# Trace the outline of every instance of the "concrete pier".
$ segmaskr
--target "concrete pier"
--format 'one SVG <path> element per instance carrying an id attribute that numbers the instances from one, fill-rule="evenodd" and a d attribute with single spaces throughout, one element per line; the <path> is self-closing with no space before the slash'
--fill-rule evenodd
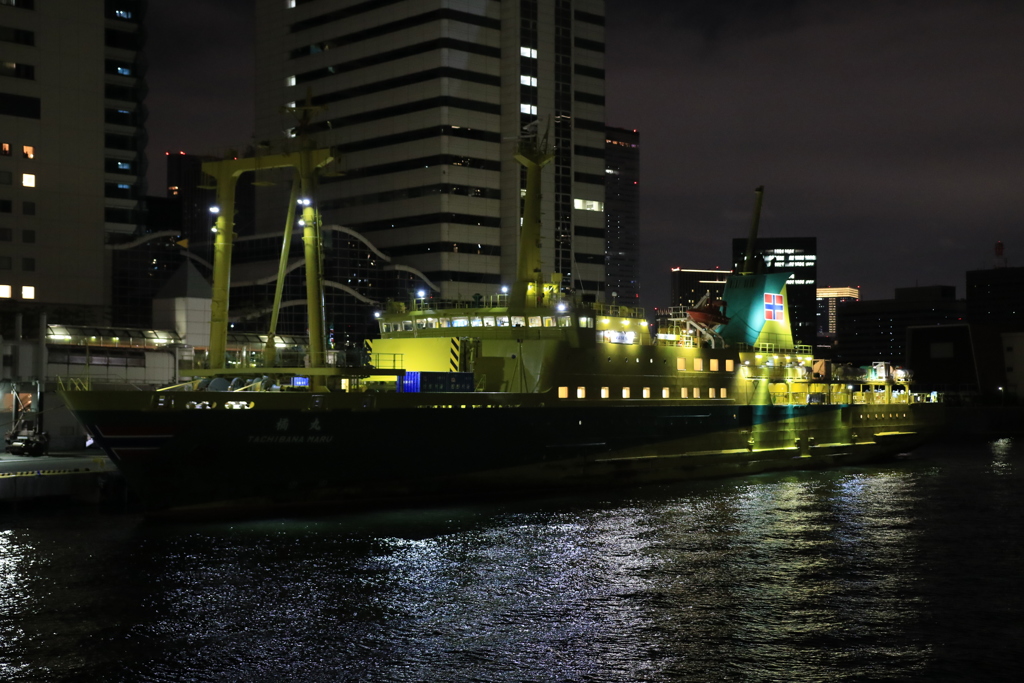
<path id="1" fill-rule="evenodd" d="M 18 456 L 7 453 L 0 454 L 0 504 L 42 499 L 66 499 L 86 503 L 98 503 L 103 499 L 104 489 L 110 481 L 120 477 L 114 465 L 106 455 L 96 449 L 78 452 L 54 453 L 45 456 L 33 457 Z"/>

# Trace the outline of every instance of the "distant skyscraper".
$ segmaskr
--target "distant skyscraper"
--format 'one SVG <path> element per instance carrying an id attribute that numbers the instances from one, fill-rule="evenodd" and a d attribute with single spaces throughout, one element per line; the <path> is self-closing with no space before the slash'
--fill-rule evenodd
<path id="1" fill-rule="evenodd" d="M 131 239 L 141 222 L 140 200 L 144 195 L 144 61 L 139 59 L 144 37 L 141 25 L 145 3 L 137 0 L 3 0 L 0 4 L 0 278 L 0 306 L 20 300 L 42 307 L 59 307 L 80 319 L 104 316 L 111 303 L 111 259 L 105 245 Z"/>
<path id="2" fill-rule="evenodd" d="M 438 288 L 443 298 L 468 298 L 477 293 L 492 294 L 513 280 L 516 269 L 524 172 L 514 158 L 515 145 L 528 125 L 549 138 L 557 154 L 544 173 L 542 209 L 546 229 L 542 243 L 543 270 L 562 273 L 562 287 L 584 295 L 603 296 L 605 275 L 604 0 L 478 0 L 455 3 L 445 0 L 324 0 L 312 1 L 258 0 L 257 5 L 257 133 L 260 140 L 274 141 L 294 131 L 295 119 L 281 108 L 302 103 L 309 92 L 312 104 L 325 107 L 313 128 L 316 145 L 334 147 L 339 154 L 338 175 L 322 179 L 317 198 L 326 223 L 354 228 L 395 259 L 396 265 L 413 268 Z M 280 230 L 274 223 L 258 230 Z"/>
<path id="3" fill-rule="evenodd" d="M 817 288 L 816 292 L 818 337 L 834 337 L 836 333 L 837 309 L 838 304 L 848 301 L 858 301 L 860 297 L 859 289 L 852 287 L 829 287 L 825 288 Z"/>
<path id="4" fill-rule="evenodd" d="M 906 353 L 907 331 L 909 327 L 926 325 L 930 326 L 961 322 L 964 316 L 965 303 L 956 299 L 954 286 L 926 286 L 928 287 L 897 288 L 893 299 L 849 302 L 837 308 L 837 340 L 834 357 L 838 361 L 860 366 L 881 360 L 900 365 L 907 363 Z"/>
<path id="5" fill-rule="evenodd" d="M 816 278 L 817 268 L 816 237 L 777 237 L 773 238 L 757 238 L 754 251 L 754 272 L 770 272 L 791 271 L 792 275 L 787 282 L 787 288 L 794 341 L 803 344 L 814 344 L 817 334 Z M 733 261 L 735 270 L 742 271 L 747 243 L 746 238 L 734 238 L 733 243 Z"/>
<path id="6" fill-rule="evenodd" d="M 606 219 L 605 277 L 609 300 L 614 293 L 619 304 L 640 305 L 639 229 L 640 225 L 639 168 L 640 167 L 638 131 L 608 127 L 605 150 L 606 182 L 604 210 Z"/>
<path id="7" fill-rule="evenodd" d="M 712 300 L 721 299 L 727 277 L 733 271 L 717 269 L 708 270 L 676 268 L 671 269 L 671 306 L 694 306 L 706 295 Z"/>

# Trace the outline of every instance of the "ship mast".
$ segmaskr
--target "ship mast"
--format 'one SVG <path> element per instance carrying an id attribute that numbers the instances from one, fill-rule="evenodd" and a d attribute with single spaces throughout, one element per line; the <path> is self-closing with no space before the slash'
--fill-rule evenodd
<path id="1" fill-rule="evenodd" d="M 307 283 L 307 304 L 309 316 L 310 367 L 323 367 L 325 362 L 325 350 L 323 314 L 322 257 L 320 230 L 320 220 L 312 201 L 313 179 L 316 170 L 331 162 L 334 158 L 331 149 L 312 149 L 312 144 L 303 135 L 299 151 L 261 157 L 236 158 L 202 163 L 203 172 L 213 177 L 216 182 L 216 205 L 210 208 L 216 215 L 209 354 L 209 368 L 213 370 L 224 369 L 226 365 L 231 260 L 234 236 L 234 198 L 238 178 L 245 172 L 274 168 L 296 168 L 299 175 L 300 196 L 297 201 L 302 205 Z M 299 130 L 305 132 L 312 107 L 303 107 Z"/>
<path id="2" fill-rule="evenodd" d="M 747 242 L 747 246 L 743 263 L 741 264 L 740 275 L 749 275 L 753 274 L 753 255 L 757 238 L 760 217 L 764 190 L 764 185 L 755 188 L 755 203 L 751 228 Z"/>
<path id="3" fill-rule="evenodd" d="M 541 169 L 554 159 L 554 150 L 549 146 L 547 131 L 542 137 L 537 131 L 537 121 L 530 125 L 533 134 L 524 135 L 518 143 L 515 159 L 527 169 L 526 188 L 523 207 L 519 246 L 519 258 L 516 282 L 513 286 L 511 301 L 518 305 L 537 307 L 542 301 L 544 280 L 541 268 Z M 531 283 L 535 285 L 535 296 L 531 297 L 529 292 Z"/>

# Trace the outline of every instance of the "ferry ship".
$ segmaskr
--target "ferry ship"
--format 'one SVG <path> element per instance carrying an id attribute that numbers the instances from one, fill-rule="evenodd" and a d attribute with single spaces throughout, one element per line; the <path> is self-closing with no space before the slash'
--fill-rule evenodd
<path id="1" fill-rule="evenodd" d="M 640 310 L 583 301 L 562 291 L 560 274 L 541 274 L 540 170 L 553 156 L 544 137 L 535 135 L 520 142 L 516 157 L 527 171 L 517 279 L 511 290 L 470 301 L 440 301 L 422 296 L 389 304 L 379 317 L 380 338 L 368 343 L 365 364 L 331 367 L 324 347 L 322 298 L 319 286 L 319 220 L 310 197 L 315 169 L 330 161 L 330 151 L 307 149 L 261 163 L 298 168 L 295 205 L 303 207 L 310 318 L 309 367 L 275 368 L 271 342 L 262 368 L 227 368 L 224 363 L 231 245 L 230 201 L 245 159 L 210 162 L 205 170 L 218 179 L 220 213 L 214 268 L 210 366 L 187 383 L 151 391 L 91 391 L 67 386 L 61 393 L 67 405 L 122 472 L 129 487 L 150 511 L 191 511 L 304 504 L 384 502 L 400 505 L 447 497 L 571 490 L 860 463 L 912 450 L 937 430 L 943 418 L 939 397 L 912 392 L 910 372 L 880 362 L 868 368 L 837 368 L 813 357 L 811 347 L 794 344 L 789 322 L 786 274 L 739 273 L 729 277 L 721 302 L 675 313 L 653 330 Z M 759 194 L 749 245 L 757 232 Z"/>

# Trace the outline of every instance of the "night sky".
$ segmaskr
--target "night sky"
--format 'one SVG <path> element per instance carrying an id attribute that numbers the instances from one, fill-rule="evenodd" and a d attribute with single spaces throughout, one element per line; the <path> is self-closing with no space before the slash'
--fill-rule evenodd
<path id="1" fill-rule="evenodd" d="M 952 284 L 963 297 L 964 271 L 992 267 L 994 242 L 1004 241 L 1009 266 L 1024 266 L 1024 3 L 1014 0 L 885 1 L 785 0 L 607 0 L 607 123 L 641 131 L 642 295 L 647 308 L 668 304 L 669 268 L 729 268 L 732 237 L 747 237 L 756 185 L 766 185 L 760 235 L 768 237 L 816 236 L 820 286 L 861 286 L 864 299 L 892 298 L 894 287 Z M 248 0 L 166 0 L 150 4 L 148 23 L 150 192 L 159 193 L 164 184 L 164 150 L 215 153 L 250 142 L 253 128 L 252 2 Z"/>

